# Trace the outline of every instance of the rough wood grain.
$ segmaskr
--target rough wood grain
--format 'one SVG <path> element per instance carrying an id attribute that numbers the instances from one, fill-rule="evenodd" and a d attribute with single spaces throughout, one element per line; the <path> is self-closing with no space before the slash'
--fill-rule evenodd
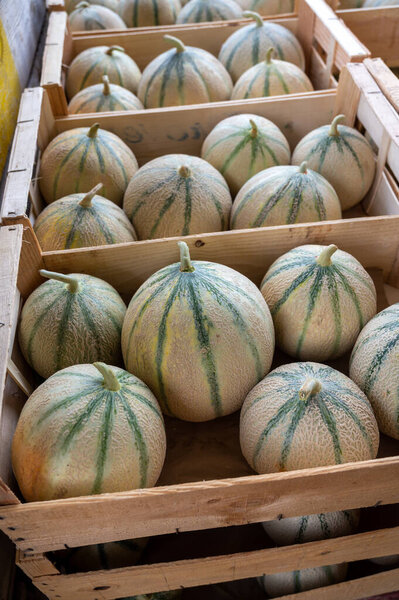
<path id="1" fill-rule="evenodd" d="M 395 110 L 399 113 L 399 79 L 385 63 L 382 59 L 378 58 L 373 59 L 368 59 L 365 61 L 365 65 L 376 81 L 382 91 L 393 106 Z"/>

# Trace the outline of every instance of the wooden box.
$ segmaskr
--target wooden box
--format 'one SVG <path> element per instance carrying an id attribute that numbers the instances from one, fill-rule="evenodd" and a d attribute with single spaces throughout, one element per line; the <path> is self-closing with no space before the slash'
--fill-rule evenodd
<path id="1" fill-rule="evenodd" d="M 399 115 L 399 81 L 398 74 L 399 69 L 395 69 L 396 72 L 387 66 L 387 65 L 381 58 L 374 59 L 366 59 L 365 64 L 382 91 Z"/>
<path id="2" fill-rule="evenodd" d="M 239 28 L 248 24 L 248 20 L 166 26 L 162 27 L 129 29 L 120 31 L 86 32 L 70 34 L 67 27 L 67 13 L 54 10 L 50 15 L 49 24 L 43 60 L 41 84 L 48 92 L 54 116 L 67 115 L 67 101 L 64 88 L 65 71 L 74 57 L 87 48 L 102 45 L 118 45 L 123 47 L 142 69 L 154 58 L 170 48 L 164 42 L 163 37 L 166 33 L 177 36 L 189 45 L 202 48 L 217 56 L 224 41 Z M 347 62 L 360 62 L 370 55 L 368 50 L 349 30 L 341 20 L 323 0 L 298 0 L 296 14 L 291 16 L 268 17 L 264 20 L 281 24 L 289 29 L 297 36 L 304 50 L 307 64 L 307 72 L 316 90 L 333 89 L 337 84 L 335 78 Z M 303 96 L 313 95 L 318 92 L 305 92 Z"/>

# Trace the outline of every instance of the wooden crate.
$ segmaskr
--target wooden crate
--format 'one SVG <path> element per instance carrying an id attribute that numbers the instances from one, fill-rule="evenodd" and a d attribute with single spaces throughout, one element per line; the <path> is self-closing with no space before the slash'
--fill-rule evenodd
<path id="1" fill-rule="evenodd" d="M 248 20 L 218 22 L 131 29 L 122 31 L 70 33 L 67 27 L 67 16 L 65 12 L 56 11 L 50 14 L 49 25 L 43 60 L 43 66 L 41 84 L 48 92 L 53 111 L 56 116 L 67 115 L 67 101 L 64 89 L 65 70 L 75 56 L 87 48 L 100 45 L 118 45 L 123 47 L 142 69 L 154 58 L 168 49 L 163 39 L 165 33 L 175 35 L 188 45 L 200 47 L 217 56 L 223 43 L 234 31 L 248 24 Z M 284 25 L 295 34 L 304 48 L 308 73 L 316 90 L 334 88 L 336 84 L 335 77 L 347 62 L 360 62 L 370 55 L 368 50 L 349 30 L 340 19 L 323 0 L 298 0 L 297 13 L 292 16 L 269 17 L 264 20 Z M 316 92 L 306 92 L 304 96 L 312 95 Z"/>
<path id="2" fill-rule="evenodd" d="M 377 83 L 381 90 L 399 114 L 399 77 L 387 65 L 380 57 L 375 59 L 366 59 L 365 64 L 367 68 Z"/>

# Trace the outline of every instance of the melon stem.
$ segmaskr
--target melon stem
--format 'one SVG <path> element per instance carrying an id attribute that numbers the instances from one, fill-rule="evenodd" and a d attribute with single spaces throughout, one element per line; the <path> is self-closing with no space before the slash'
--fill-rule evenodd
<path id="1" fill-rule="evenodd" d="M 307 162 L 305 161 L 303 161 L 300 166 L 299 169 L 299 173 L 306 174 L 307 172 Z"/>
<path id="2" fill-rule="evenodd" d="M 196 269 L 192 266 L 191 259 L 188 246 L 185 242 L 178 242 L 178 244 L 180 251 L 180 264 L 181 262 L 180 271 L 183 272 L 192 272 Z"/>
<path id="3" fill-rule="evenodd" d="M 86 194 L 85 194 L 83 198 L 79 203 L 80 206 L 84 208 L 91 208 L 92 206 L 92 200 L 97 193 L 97 192 L 103 188 L 103 184 L 99 183 L 91 190 Z"/>
<path id="4" fill-rule="evenodd" d="M 106 95 L 110 95 L 111 93 L 110 83 L 109 79 L 107 75 L 105 75 L 102 77 L 103 85 L 104 83 L 103 90 L 103 94 Z"/>
<path id="5" fill-rule="evenodd" d="M 299 391 L 299 396 L 301 400 L 306 401 L 312 396 L 316 395 L 321 391 L 322 387 L 321 382 L 313 378 L 308 378 L 302 386 Z"/>
<path id="6" fill-rule="evenodd" d="M 265 61 L 267 65 L 270 65 L 272 62 L 272 55 L 274 51 L 274 49 L 275 48 L 271 47 L 267 50 L 266 54 Z"/>
<path id="7" fill-rule="evenodd" d="M 90 3 L 84 0 L 83 0 L 76 6 L 75 10 L 89 7 L 90 5 Z"/>
<path id="8" fill-rule="evenodd" d="M 49 279 L 58 281 L 64 283 L 68 285 L 70 293 L 75 293 L 79 291 L 79 280 L 72 276 L 49 271 L 42 269 L 39 272 L 41 276 Z"/>
<path id="9" fill-rule="evenodd" d="M 111 391 L 117 392 L 121 389 L 121 385 L 117 377 L 113 371 L 111 367 L 101 362 L 97 362 L 92 364 L 101 374 L 103 376 L 104 380 L 103 384 L 105 388 Z"/>
<path id="10" fill-rule="evenodd" d="M 191 176 L 191 171 L 187 166 L 183 165 L 182 164 L 178 170 L 179 175 L 184 178 L 187 178 Z"/>
<path id="11" fill-rule="evenodd" d="M 331 257 L 337 250 L 338 249 L 336 245 L 332 244 L 324 248 L 316 260 L 316 261 L 320 266 L 325 267 L 330 266 L 332 263 Z"/>
<path id="12" fill-rule="evenodd" d="M 338 114 L 333 120 L 330 127 L 329 134 L 331 136 L 339 136 L 338 125 L 339 123 L 345 119 L 345 115 L 343 114 Z"/>
<path id="13" fill-rule="evenodd" d="M 100 129 L 100 124 L 98 123 L 94 123 L 90 128 L 87 134 L 87 136 L 91 138 L 95 138 L 97 135 L 99 127 Z"/>
<path id="14" fill-rule="evenodd" d="M 107 51 L 106 52 L 107 55 L 112 56 L 113 52 L 116 51 L 122 52 L 125 53 L 125 49 L 119 46 L 115 45 L 110 47 L 109 47 Z"/>
<path id="15" fill-rule="evenodd" d="M 173 36 L 167 35 L 166 35 L 162 38 L 166 41 L 171 43 L 176 49 L 177 53 L 181 53 L 185 51 L 187 49 L 186 48 L 183 42 L 179 39 Z"/>
<path id="16" fill-rule="evenodd" d="M 250 119 L 249 121 L 251 125 L 252 128 L 250 134 L 251 138 L 255 138 L 258 134 L 258 127 L 254 120 Z"/>
<path id="17" fill-rule="evenodd" d="M 264 24 L 263 20 L 260 14 L 256 12 L 247 10 L 243 12 L 243 17 L 249 18 L 253 19 L 258 27 L 262 27 Z"/>

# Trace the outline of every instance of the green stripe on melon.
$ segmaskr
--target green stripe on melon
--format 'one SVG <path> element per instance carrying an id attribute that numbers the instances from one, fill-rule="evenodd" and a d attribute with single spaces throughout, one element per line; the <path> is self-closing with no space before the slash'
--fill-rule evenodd
<path id="1" fill-rule="evenodd" d="M 68 26 L 71 32 L 80 31 L 104 30 L 115 29 L 126 29 L 126 24 L 114 11 L 104 6 L 95 5 L 85 1 L 78 3 L 76 8 L 72 11 L 68 17 Z"/>
<path id="2" fill-rule="evenodd" d="M 341 563 L 332 565 L 305 569 L 287 572 L 265 575 L 258 580 L 267 594 L 267 597 L 272 598 L 294 594 L 321 587 L 327 586 L 341 582 L 345 580 L 347 572 L 347 563 Z"/>
<path id="3" fill-rule="evenodd" d="M 181 7 L 179 0 L 123 0 L 120 4 L 119 13 L 128 27 L 142 27 L 174 24 Z"/>
<path id="4" fill-rule="evenodd" d="M 201 261 L 190 261 L 187 244 L 180 242 L 181 262 L 166 267 L 150 277 L 136 293 L 129 306 L 122 330 L 122 349 L 127 369 L 145 381 L 157 396 L 164 412 L 187 421 L 204 421 L 232 413 L 240 407 L 246 394 L 264 375 L 270 367 L 274 348 L 274 335 L 268 308 L 255 285 L 239 273 L 222 265 Z"/>
<path id="5" fill-rule="evenodd" d="M 237 3 L 245 10 L 257 11 L 261 16 L 267 16 L 284 13 L 289 13 L 294 12 L 295 6 L 294 0 L 236 0 Z"/>
<path id="6" fill-rule="evenodd" d="M 106 75 L 102 77 L 103 83 L 87 87 L 74 96 L 68 106 L 68 112 L 72 114 L 132 110 L 143 110 L 144 108 L 139 99 L 130 91 L 118 85 L 110 84 L 108 77 Z"/>
<path id="7" fill-rule="evenodd" d="M 119 6 L 120 0 L 87 0 L 88 3 L 98 5 L 104 6 L 112 11 L 117 12 Z M 76 9 L 79 3 L 80 5 L 81 0 L 64 0 L 65 10 L 69 13 Z"/>
<path id="8" fill-rule="evenodd" d="M 239 5 L 233 0 L 192 0 L 181 10 L 176 23 L 183 23 L 206 22 L 229 20 L 238 19 L 242 17 L 242 11 Z"/>

